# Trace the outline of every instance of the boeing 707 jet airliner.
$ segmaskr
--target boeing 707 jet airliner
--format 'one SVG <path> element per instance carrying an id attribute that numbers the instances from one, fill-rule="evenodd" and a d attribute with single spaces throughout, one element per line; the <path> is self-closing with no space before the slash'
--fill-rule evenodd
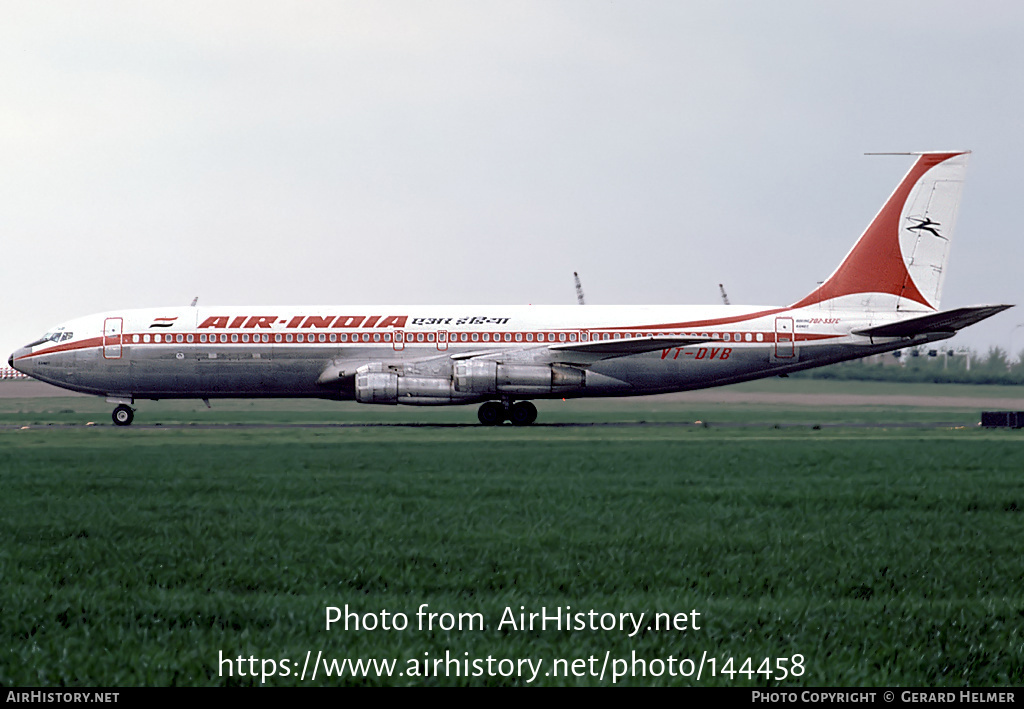
<path id="1" fill-rule="evenodd" d="M 833 274 L 812 292 L 790 306 L 419 306 L 183 307 L 113 311 L 67 321 L 11 355 L 10 364 L 23 373 L 58 386 L 103 397 L 116 406 L 111 417 L 118 426 L 131 424 L 136 400 L 172 398 L 313 397 L 376 404 L 441 405 L 480 403 L 478 418 L 482 424 L 531 424 L 538 414 L 530 399 L 657 394 L 711 387 L 782 374 L 944 339 L 1011 306 L 983 305 L 940 311 L 940 299 L 968 152 L 916 152 L 916 162 Z"/>

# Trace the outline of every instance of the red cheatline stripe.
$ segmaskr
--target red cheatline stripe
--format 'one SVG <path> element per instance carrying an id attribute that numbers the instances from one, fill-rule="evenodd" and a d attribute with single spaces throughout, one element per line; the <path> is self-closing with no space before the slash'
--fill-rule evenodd
<path id="1" fill-rule="evenodd" d="M 42 355 L 98 347 L 103 345 L 103 337 L 96 337 L 83 340 L 70 342 L 52 347 L 19 357 L 16 361 Z M 108 344 L 114 345 L 121 344 L 114 341 L 115 337 L 108 337 Z"/>
<path id="2" fill-rule="evenodd" d="M 778 314 L 790 310 L 789 308 L 778 308 L 763 311 L 759 311 L 745 315 L 711 319 L 659 324 L 636 326 L 608 327 L 602 327 L 582 328 L 598 331 L 665 330 L 672 329 L 690 329 L 711 327 L 722 325 L 738 323 Z"/>
<path id="3" fill-rule="evenodd" d="M 287 345 L 326 345 L 335 347 L 340 346 L 373 344 L 380 345 L 391 344 L 386 342 L 322 342 L 314 341 L 313 336 L 319 333 L 315 332 L 308 332 L 307 342 L 284 342 L 280 343 L 272 341 L 267 343 L 258 342 L 209 342 L 205 343 L 197 341 L 191 343 L 163 342 L 129 342 L 130 335 L 125 335 L 123 340 L 115 336 L 91 338 L 79 341 L 66 343 L 17 358 L 18 361 L 50 354 L 110 346 L 152 346 L 185 345 L 191 347 L 211 345 L 254 345 L 258 344 Z M 797 333 L 793 335 L 793 342 L 807 342 L 841 338 L 846 335 L 834 334 Z M 762 331 L 766 338 L 762 342 L 738 340 L 731 340 L 729 344 L 771 344 L 775 342 L 775 331 Z M 507 341 L 496 337 L 487 343 L 515 346 L 521 346 L 525 344 L 547 344 L 543 342 Z M 437 343 L 430 341 L 418 342 L 407 337 L 403 344 L 412 347 L 419 345 L 432 345 Z M 453 345 L 480 345 L 481 341 L 474 342 L 457 340 L 453 338 L 447 342 Z M 543 331 L 529 331 L 536 335 L 552 332 L 566 332 L 558 330 L 547 330 Z M 487 333 L 493 336 L 504 335 L 506 331 Z M 626 330 L 644 330 L 644 327 L 620 328 Z M 509 331 L 513 336 L 516 332 L 525 335 L 528 331 Z M 609 328 L 595 329 L 593 331 L 614 331 Z M 727 333 L 709 333 L 710 335 L 719 336 Z M 453 336 L 463 334 L 452 332 Z M 192 334 L 198 337 L 195 333 L 180 333 L 184 334 Z M 744 333 L 728 333 L 732 334 L 746 334 Z M 476 333 L 483 334 L 480 330 Z"/>

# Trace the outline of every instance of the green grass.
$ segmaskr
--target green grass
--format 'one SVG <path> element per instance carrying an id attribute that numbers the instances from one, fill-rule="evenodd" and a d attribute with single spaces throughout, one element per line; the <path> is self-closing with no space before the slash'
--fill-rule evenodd
<path id="1" fill-rule="evenodd" d="M 767 425 L 741 428 L 678 427 L 227 429 L 81 427 L 0 431 L 0 595 L 0 685 L 260 684 L 260 678 L 218 675 L 218 657 L 291 659 L 296 675 L 308 650 L 332 658 L 395 658 L 400 668 L 427 657 L 544 659 L 546 671 L 555 658 L 695 658 L 760 662 L 802 654 L 805 675 L 779 682 L 756 675 L 622 678 L 622 684 L 991 686 L 1024 682 L 1024 558 L 1020 553 L 1024 436 L 1010 431 L 775 428 Z M 633 639 L 618 631 L 514 631 L 497 627 L 505 607 L 610 612 L 700 612 L 699 630 L 646 630 Z M 406 612 L 413 626 L 404 631 L 324 629 L 325 607 L 347 605 L 363 613 Z M 423 602 L 436 612 L 483 614 L 485 630 L 419 631 L 414 613 Z M 525 678 L 323 678 L 310 684 L 522 684 Z M 539 684 L 611 684 L 592 677 L 545 677 Z M 291 675 L 267 680 L 270 685 L 299 684 Z"/>

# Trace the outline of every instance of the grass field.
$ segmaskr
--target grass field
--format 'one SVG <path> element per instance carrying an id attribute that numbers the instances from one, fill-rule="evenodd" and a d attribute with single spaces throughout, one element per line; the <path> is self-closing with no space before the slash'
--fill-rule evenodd
<path id="1" fill-rule="evenodd" d="M 265 684 L 611 684 L 613 668 L 621 685 L 1020 685 L 1024 679 L 1024 557 L 1022 553 L 1024 434 L 977 429 L 969 408 L 862 411 L 774 407 L 652 405 L 644 402 L 551 402 L 541 405 L 542 420 L 723 420 L 750 426 L 704 426 L 257 428 L 114 428 L 102 400 L 0 400 L 0 536 L 0 638 L 0 686 L 259 684 L 272 659 L 276 672 Z M 393 416 L 444 423 L 472 421 L 473 409 L 354 409 L 324 402 L 214 403 L 220 421 L 332 421 Z M 645 613 L 640 629 L 517 629 L 500 623 L 505 612 L 566 609 L 573 613 Z M 308 651 L 311 657 L 396 660 L 394 676 L 298 677 Z M 325 628 L 325 608 L 345 606 L 380 623 L 382 610 L 409 617 L 406 630 Z M 940 421 L 952 416 L 967 428 L 829 428 L 832 421 Z M 424 603 L 435 613 L 463 614 L 464 628 L 420 630 L 415 612 Z M 193 403 L 161 402 L 146 414 L 159 423 L 192 422 Z M 685 631 L 654 626 L 655 613 L 689 613 Z M 48 428 L 45 423 L 79 423 L 92 406 L 101 425 Z M 433 676 L 447 649 L 453 659 L 448 676 Z M 530 667 L 498 662 L 527 659 L 542 662 L 534 679 Z"/>

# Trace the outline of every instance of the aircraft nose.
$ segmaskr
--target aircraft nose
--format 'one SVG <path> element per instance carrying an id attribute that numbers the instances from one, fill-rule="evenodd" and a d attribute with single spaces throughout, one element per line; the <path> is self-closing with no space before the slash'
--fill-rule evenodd
<path id="1" fill-rule="evenodd" d="M 9 365 L 13 368 L 17 369 L 21 371 L 19 367 L 15 365 L 15 361 L 24 356 L 30 353 L 29 349 L 24 347 L 17 350 L 10 355 L 8 361 Z"/>

